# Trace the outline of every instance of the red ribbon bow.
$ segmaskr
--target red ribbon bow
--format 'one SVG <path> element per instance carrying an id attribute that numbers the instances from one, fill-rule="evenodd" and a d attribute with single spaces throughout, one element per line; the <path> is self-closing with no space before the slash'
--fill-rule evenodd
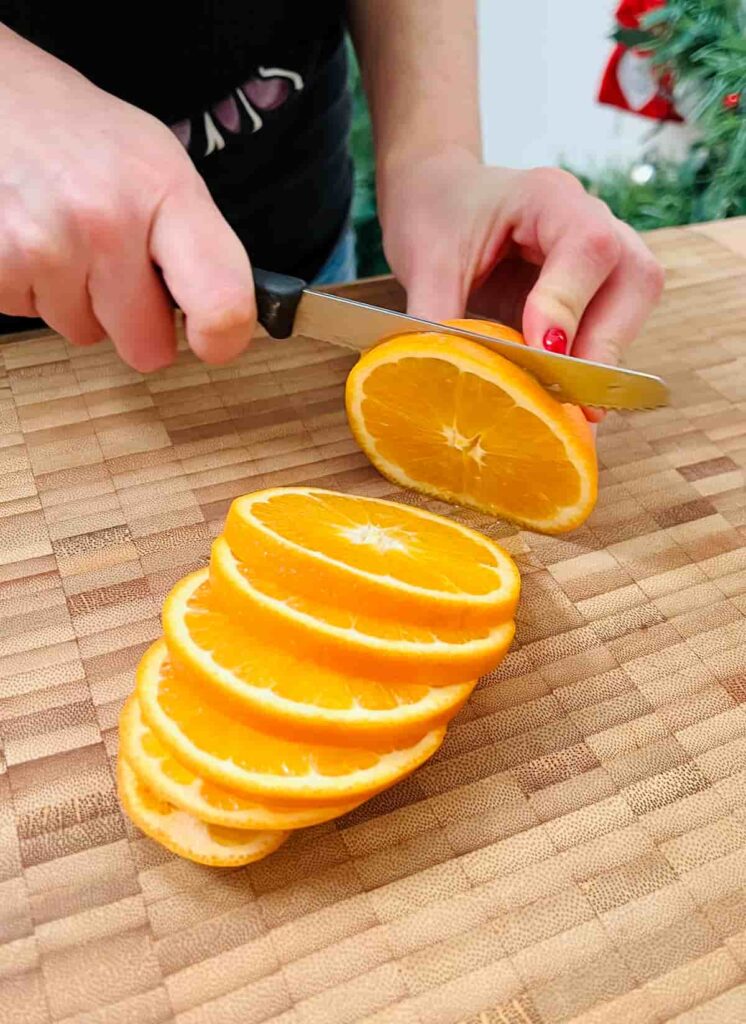
<path id="1" fill-rule="evenodd" d="M 615 48 L 606 67 L 598 95 L 599 102 L 659 121 L 682 121 L 675 108 L 671 95 L 672 80 L 670 75 L 653 67 L 650 57 L 642 50 L 619 43 Z M 621 0 L 616 12 L 616 19 L 619 26 L 628 29 L 639 29 L 644 15 L 665 4 L 665 0 Z"/>

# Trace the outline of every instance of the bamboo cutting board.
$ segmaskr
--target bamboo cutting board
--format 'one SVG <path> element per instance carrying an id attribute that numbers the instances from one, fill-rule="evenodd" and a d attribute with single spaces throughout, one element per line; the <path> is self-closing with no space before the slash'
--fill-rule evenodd
<path id="1" fill-rule="evenodd" d="M 74 349 L 49 334 L 0 347 L 0 1021 L 27 1024 L 62 1021 L 96 1024 L 346 1024 L 361 1020 L 390 1024 L 644 1024 L 673 1020 L 695 1024 L 746 1021 L 746 223 L 662 232 L 650 240 L 670 271 L 667 297 L 632 356 L 633 365 L 665 375 L 674 389 L 671 409 L 608 418 L 600 437 L 602 489 L 598 509 L 587 527 L 564 539 L 542 539 L 468 513 L 458 517 L 499 538 L 516 557 L 525 576 L 517 645 L 493 679 L 484 680 L 435 759 L 406 782 L 340 821 L 299 834 L 268 861 L 229 873 L 198 867 L 168 854 L 131 827 L 119 812 L 113 778 L 117 717 L 139 655 L 159 631 L 159 603 L 177 578 L 204 562 L 232 496 L 261 486 L 306 483 L 389 497 L 394 490 L 369 467 L 348 434 L 341 400 L 349 356 L 312 342 L 260 343 L 237 366 L 209 370 L 184 353 L 176 368 L 147 380 L 121 365 L 109 347 Z"/>

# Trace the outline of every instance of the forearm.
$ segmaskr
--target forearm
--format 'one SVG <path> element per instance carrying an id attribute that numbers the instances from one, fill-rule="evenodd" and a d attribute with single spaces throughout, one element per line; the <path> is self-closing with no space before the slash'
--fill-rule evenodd
<path id="1" fill-rule="evenodd" d="M 23 74 L 36 60 L 36 58 L 43 53 L 16 33 L 0 22 L 0 82 L 3 86 L 13 84 L 19 74 Z"/>
<path id="2" fill-rule="evenodd" d="M 44 94 L 50 87 L 57 91 L 64 91 L 70 83 L 86 81 L 74 69 L 10 29 L 0 21 L 0 88 L 7 103 L 13 104 L 20 99 L 26 99 Z"/>
<path id="3" fill-rule="evenodd" d="M 0 22 L 0 69 L 3 79 L 10 79 L 22 68 L 29 67 L 36 63 L 44 64 L 55 60 L 42 50 Z"/>
<path id="4" fill-rule="evenodd" d="M 478 94 L 476 0 L 349 0 L 350 27 L 359 57 L 372 115 L 379 175 L 384 177 L 398 164 L 450 148 L 481 157 L 481 137 Z"/>

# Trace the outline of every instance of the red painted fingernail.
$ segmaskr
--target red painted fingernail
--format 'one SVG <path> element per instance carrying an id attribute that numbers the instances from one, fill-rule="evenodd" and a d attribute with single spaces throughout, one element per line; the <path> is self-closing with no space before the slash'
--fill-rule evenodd
<path id="1" fill-rule="evenodd" d="M 568 345 L 568 339 L 565 331 L 561 328 L 553 327 L 548 330 L 544 336 L 543 341 L 543 345 L 548 351 L 561 354 L 566 354 Z"/>

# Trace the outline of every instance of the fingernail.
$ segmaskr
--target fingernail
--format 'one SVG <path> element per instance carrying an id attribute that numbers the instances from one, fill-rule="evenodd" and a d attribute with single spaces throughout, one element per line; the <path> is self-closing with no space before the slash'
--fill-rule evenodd
<path id="1" fill-rule="evenodd" d="M 554 353 L 563 354 L 567 354 L 568 341 L 566 333 L 562 328 L 553 327 L 548 330 L 544 336 L 543 341 L 544 347 L 549 351 Z"/>

